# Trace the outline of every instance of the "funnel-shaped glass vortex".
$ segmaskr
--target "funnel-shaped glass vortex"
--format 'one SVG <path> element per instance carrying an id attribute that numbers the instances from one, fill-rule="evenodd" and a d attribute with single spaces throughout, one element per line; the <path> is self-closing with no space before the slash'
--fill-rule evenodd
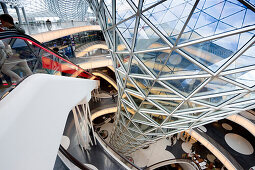
<path id="1" fill-rule="evenodd" d="M 118 86 L 119 99 L 116 126 L 110 142 L 117 150 L 124 154 L 128 154 L 154 141 L 187 129 L 196 127 L 225 118 L 230 115 L 254 107 L 255 96 L 254 92 L 255 78 L 255 50 L 254 43 L 255 15 L 252 3 L 246 2 L 245 5 L 236 0 L 227 1 L 221 0 L 168 0 L 164 1 L 154 0 L 107 0 L 95 1 L 88 1 L 97 16 L 112 54 Z"/>

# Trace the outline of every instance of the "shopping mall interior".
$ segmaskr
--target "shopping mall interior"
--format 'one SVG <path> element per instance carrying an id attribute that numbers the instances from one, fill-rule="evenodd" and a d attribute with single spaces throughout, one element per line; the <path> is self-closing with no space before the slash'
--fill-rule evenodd
<path id="1" fill-rule="evenodd" d="M 0 0 L 0 151 L 0 170 L 78 170 L 120 170 L 125 169 L 154 170 L 255 170 L 255 4 L 255 0 Z"/>

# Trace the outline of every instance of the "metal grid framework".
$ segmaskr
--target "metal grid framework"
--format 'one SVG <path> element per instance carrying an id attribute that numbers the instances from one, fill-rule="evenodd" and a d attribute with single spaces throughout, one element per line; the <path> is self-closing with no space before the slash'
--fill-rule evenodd
<path id="1" fill-rule="evenodd" d="M 62 20 L 69 20 L 84 21 L 88 8 L 88 4 L 83 0 L 45 0 L 47 4 L 49 7 L 50 11 L 57 14 Z"/>
<path id="2" fill-rule="evenodd" d="M 9 13 L 13 16 L 16 16 L 16 12 L 13 8 L 9 8 L 9 5 L 21 7 L 24 7 L 28 18 L 41 17 L 56 17 L 57 15 L 49 11 L 49 8 L 45 0 L 10 0 L 3 0 L 8 6 Z"/>
<path id="3" fill-rule="evenodd" d="M 40 17 L 58 17 L 62 20 L 65 20 L 84 21 L 87 13 L 88 8 L 88 4 L 83 0 L 3 0 L 3 2 L 15 6 L 24 7 L 29 18 Z"/>
<path id="4" fill-rule="evenodd" d="M 255 94 L 255 61 L 254 32 L 255 26 L 254 1 L 220 0 L 106 0 L 98 1 L 94 0 L 87 0 L 99 20 L 112 55 L 118 87 L 119 99 L 116 125 L 110 142 L 117 150 L 126 155 L 159 139 L 192 128 L 216 121 L 246 109 L 254 108 Z"/>

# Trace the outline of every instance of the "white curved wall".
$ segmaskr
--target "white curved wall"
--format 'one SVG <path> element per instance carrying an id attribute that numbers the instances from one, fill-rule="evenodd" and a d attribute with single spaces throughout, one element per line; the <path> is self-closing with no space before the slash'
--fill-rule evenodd
<path id="1" fill-rule="evenodd" d="M 89 61 L 82 63 L 76 64 L 79 66 L 84 69 L 88 69 L 99 68 L 108 66 L 112 66 L 113 65 L 112 63 L 112 59 L 110 58 L 104 58 L 106 59 L 99 60 Z"/>
<path id="2" fill-rule="evenodd" d="M 118 91 L 117 83 L 109 76 L 106 74 L 99 72 L 92 72 L 93 75 L 100 77 L 104 79 L 108 82 Z"/>
<path id="3" fill-rule="evenodd" d="M 17 169 L 24 170 L 46 170 L 53 169 L 54 164 L 57 154 L 63 132 L 67 117 L 73 107 L 80 103 L 89 101 L 91 92 L 96 86 L 96 82 L 97 81 L 51 75 L 40 74 L 36 74 L 27 78 L 8 95 L 0 103 L 0 169 L 17 170 Z"/>
<path id="4" fill-rule="evenodd" d="M 236 170 L 235 166 L 233 165 L 231 161 L 226 158 L 221 152 L 220 150 L 219 150 L 212 144 L 206 139 L 200 135 L 200 134 L 193 130 L 186 130 L 186 132 L 187 132 L 198 141 L 202 144 L 216 156 L 228 170 Z"/>
<path id="5" fill-rule="evenodd" d="M 40 42 L 46 42 L 60 38 L 66 36 L 77 33 L 87 31 L 101 30 L 100 26 L 98 25 L 86 25 L 88 26 L 75 27 L 63 29 L 50 31 L 36 34 L 31 35 L 33 38 Z"/>
<path id="6" fill-rule="evenodd" d="M 92 120 L 92 121 L 98 117 L 102 116 L 103 115 L 110 114 L 108 113 L 113 113 L 117 112 L 117 107 L 110 107 L 112 108 L 107 108 L 96 112 L 92 114 L 91 118 Z"/>
<path id="7" fill-rule="evenodd" d="M 98 49 L 103 49 L 108 50 L 108 46 L 105 44 L 96 44 L 91 46 L 90 46 L 77 53 L 76 52 L 76 57 L 81 57 L 85 56 L 88 52 Z"/>
<path id="8" fill-rule="evenodd" d="M 153 170 L 159 168 L 163 166 L 167 166 L 168 165 L 177 163 L 181 165 L 179 166 L 181 166 L 183 170 L 196 170 L 198 169 L 194 166 L 196 165 L 193 165 L 190 163 L 184 161 L 173 159 L 171 160 L 159 163 L 155 165 L 150 166 L 148 169 L 149 170 Z"/>
<path id="9" fill-rule="evenodd" d="M 253 122 L 246 118 L 240 115 L 236 114 L 234 115 L 230 115 L 232 116 L 227 117 L 227 119 L 232 121 L 242 126 L 246 129 L 254 136 L 255 136 L 255 124 Z M 249 114 L 251 113 L 246 113 Z M 246 112 L 245 110 L 244 112 Z"/>

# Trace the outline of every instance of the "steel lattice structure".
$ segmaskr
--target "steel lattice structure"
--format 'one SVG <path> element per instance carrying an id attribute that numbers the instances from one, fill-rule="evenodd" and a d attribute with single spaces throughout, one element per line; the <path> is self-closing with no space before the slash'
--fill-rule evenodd
<path id="1" fill-rule="evenodd" d="M 8 9 L 10 13 L 12 16 L 16 16 L 16 13 L 14 9 L 10 8 L 9 9 L 9 5 L 12 5 L 12 7 L 16 6 L 20 7 L 24 7 L 27 15 L 29 18 L 40 17 L 44 16 L 45 17 L 54 17 L 58 16 L 50 11 L 49 12 L 49 8 L 45 0 L 10 0 L 3 0 L 3 2 L 4 2 L 8 5 Z"/>
<path id="2" fill-rule="evenodd" d="M 59 17 L 61 20 L 68 21 L 72 20 L 77 21 L 84 21 L 87 13 L 88 7 L 88 5 L 86 1 L 82 0 L 4 0 L 2 1 L 6 3 L 15 6 L 24 7 L 29 18 L 38 17 L 50 17 L 48 16 L 55 17 Z"/>
<path id="3" fill-rule="evenodd" d="M 59 1 L 53 0 L 45 0 L 47 4 L 49 7 L 50 11 L 57 14 L 62 20 L 71 20 L 84 21 L 88 9 L 88 5 L 86 1 L 82 0 L 57 0 Z"/>
<path id="4" fill-rule="evenodd" d="M 88 0 L 100 23 L 112 53 L 119 93 L 118 114 L 114 133 L 111 138 L 110 143 L 123 154 L 128 154 L 160 138 L 219 120 L 246 109 L 254 108 L 255 94 L 255 59 L 254 34 L 255 26 L 254 1 L 220 0 L 132 0 L 108 0 L 102 1 Z"/>

